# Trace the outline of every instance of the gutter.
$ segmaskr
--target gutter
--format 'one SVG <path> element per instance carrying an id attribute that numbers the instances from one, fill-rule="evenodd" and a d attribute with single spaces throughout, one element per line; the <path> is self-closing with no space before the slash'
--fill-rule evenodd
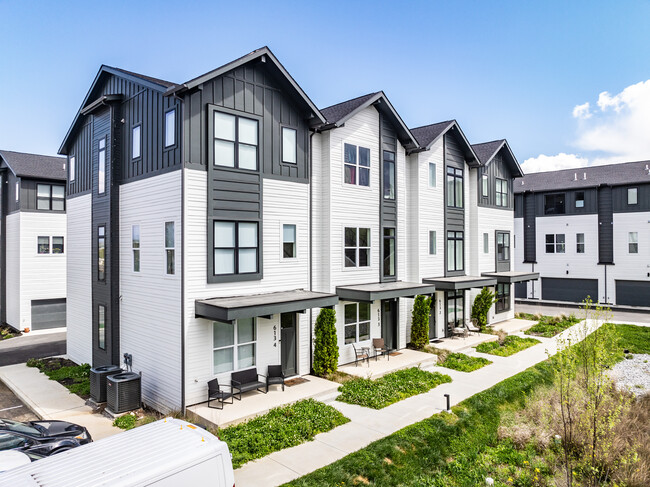
<path id="1" fill-rule="evenodd" d="M 313 158 L 312 139 L 316 131 L 310 132 L 309 139 L 309 213 L 309 290 L 313 292 Z M 310 374 L 313 374 L 313 308 L 310 308 L 309 313 L 309 366 Z"/>

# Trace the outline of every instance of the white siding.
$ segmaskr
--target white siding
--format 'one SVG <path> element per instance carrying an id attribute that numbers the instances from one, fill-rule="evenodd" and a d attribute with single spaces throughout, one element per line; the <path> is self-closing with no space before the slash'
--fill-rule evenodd
<path id="1" fill-rule="evenodd" d="M 6 220 L 6 282 L 3 286 L 6 290 L 6 317 L 7 323 L 18 329 L 22 329 L 21 323 L 20 312 L 20 253 L 21 249 L 20 242 L 20 214 L 19 212 L 7 215 Z"/>
<path id="2" fill-rule="evenodd" d="M 159 175 L 120 186 L 120 354 L 129 353 L 133 355 L 133 370 L 143 374 L 142 383 L 143 402 L 163 412 L 181 408 L 181 268 L 182 264 L 181 243 L 181 170 Z M 171 221 L 175 222 L 175 275 L 166 275 L 166 264 L 164 224 Z M 133 272 L 132 225 L 140 225 L 140 272 Z"/>
<path id="3" fill-rule="evenodd" d="M 67 294 L 66 310 L 67 332 L 67 355 L 74 361 L 78 363 L 92 363 L 92 275 L 91 262 L 92 216 L 91 195 L 89 194 L 66 200 L 67 228 Z"/>
<path id="4" fill-rule="evenodd" d="M 608 281 L 607 286 L 607 293 L 611 302 L 616 302 L 615 289 L 615 280 L 627 280 L 650 281 L 648 274 L 650 270 L 650 212 L 631 212 L 627 213 L 615 213 L 613 217 L 614 233 L 614 266 L 607 266 Z M 638 254 L 629 254 L 628 237 L 629 232 L 638 232 Z M 601 299 L 604 295 L 604 286 L 600 291 Z M 586 243 L 589 244 L 589 239 L 585 236 Z"/>
<path id="5" fill-rule="evenodd" d="M 214 378 L 212 360 L 212 321 L 194 317 L 194 300 L 222 296 L 241 295 L 300 289 L 309 289 L 309 185 L 272 179 L 263 179 L 263 266 L 264 276 L 262 280 L 207 284 L 206 250 L 207 244 L 207 189 L 206 172 L 185 169 L 185 241 L 184 256 L 186 264 L 185 284 L 186 392 L 187 405 L 205 400 L 207 380 Z M 257 319 L 257 366 L 260 373 L 265 373 L 267 365 L 280 363 L 279 326 L 279 314 L 271 320 Z M 298 375 L 309 373 L 309 314 L 298 314 Z M 281 233 L 283 223 L 297 224 L 297 258 L 289 260 L 282 259 Z M 230 377 L 228 373 L 218 377 L 223 381 Z M 277 327 L 274 341 L 274 326 Z"/>

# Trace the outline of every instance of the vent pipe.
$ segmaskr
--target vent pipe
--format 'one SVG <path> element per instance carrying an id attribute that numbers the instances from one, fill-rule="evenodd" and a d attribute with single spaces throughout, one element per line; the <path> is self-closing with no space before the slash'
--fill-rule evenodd
<path id="1" fill-rule="evenodd" d="M 586 172 L 584 172 L 583 175 L 583 180 L 586 180 L 587 178 Z"/>
<path id="2" fill-rule="evenodd" d="M 577 181 L 578 177 L 577 179 L 577 173 L 574 173 L 574 181 Z"/>

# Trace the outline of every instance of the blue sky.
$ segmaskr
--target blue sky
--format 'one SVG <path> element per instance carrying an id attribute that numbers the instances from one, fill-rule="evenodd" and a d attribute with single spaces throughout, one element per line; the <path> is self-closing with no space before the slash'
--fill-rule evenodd
<path id="1" fill-rule="evenodd" d="M 116 1 L 95 6 L 90 2 L 0 1 L 2 39 L 0 46 L 0 149 L 55 154 L 101 63 L 112 65 L 180 83 L 267 44 L 320 108 L 376 90 L 384 90 L 409 127 L 456 118 L 472 143 L 507 137 L 519 161 L 551 167 L 650 158 L 647 129 L 631 136 L 629 127 L 650 119 L 650 81 L 650 43 L 648 39 L 649 1 L 494 2 L 482 1 L 376 2 L 253 2 L 122 2 Z M 612 132 L 618 135 L 604 141 Z"/>

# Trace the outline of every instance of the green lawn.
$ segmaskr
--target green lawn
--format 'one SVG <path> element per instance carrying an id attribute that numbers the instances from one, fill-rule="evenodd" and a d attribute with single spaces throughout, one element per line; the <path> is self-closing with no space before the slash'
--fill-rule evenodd
<path id="1" fill-rule="evenodd" d="M 632 325 L 616 325 L 608 324 L 604 326 L 615 326 L 619 334 L 619 345 L 621 349 L 621 353 L 625 349 L 634 354 L 650 354 L 650 327 L 644 327 Z"/>
<path id="2" fill-rule="evenodd" d="M 449 353 L 443 361 L 439 361 L 438 365 L 451 369 L 466 372 L 471 372 L 481 368 L 492 363 L 490 360 L 480 357 L 474 357 L 466 355 L 462 353 Z"/>
<path id="3" fill-rule="evenodd" d="M 559 316 L 553 317 L 549 316 L 533 317 L 524 319 L 538 319 L 538 323 L 526 331 L 525 334 L 550 338 L 560 333 L 566 329 L 580 322 L 581 320 L 573 315 L 567 316 Z"/>
<path id="4" fill-rule="evenodd" d="M 541 342 L 533 338 L 523 338 L 514 335 L 510 335 L 505 338 L 503 345 L 500 344 L 499 341 L 485 342 L 480 344 L 475 348 L 478 352 L 490 354 L 504 357 L 512 355 Z"/>
<path id="5" fill-rule="evenodd" d="M 375 380 L 363 378 L 356 378 L 349 380 L 339 387 L 340 394 L 336 400 L 348 403 L 376 409 L 380 409 L 411 396 L 423 393 L 443 383 L 451 382 L 451 378 L 447 375 L 422 370 L 417 367 L 401 370 L 388 374 Z"/>

